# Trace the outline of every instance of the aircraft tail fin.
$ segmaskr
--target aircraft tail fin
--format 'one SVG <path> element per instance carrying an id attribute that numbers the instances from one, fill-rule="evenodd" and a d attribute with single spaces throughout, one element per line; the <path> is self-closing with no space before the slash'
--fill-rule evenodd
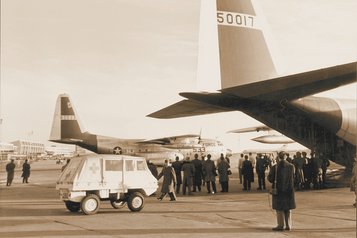
<path id="1" fill-rule="evenodd" d="M 263 14 L 256 0 L 221 0 L 217 2 L 217 21 L 220 64 L 221 88 L 223 89 L 263 81 L 278 76 L 282 71 L 280 58 L 275 46 L 267 23 Z"/>
<path id="2" fill-rule="evenodd" d="M 76 115 L 75 110 L 71 102 L 69 95 L 65 94 L 60 94 L 57 99 L 53 120 L 52 127 L 50 135 L 50 141 L 57 142 L 75 144 L 75 142 L 80 142 L 82 139 L 82 132 L 81 127 Z"/>

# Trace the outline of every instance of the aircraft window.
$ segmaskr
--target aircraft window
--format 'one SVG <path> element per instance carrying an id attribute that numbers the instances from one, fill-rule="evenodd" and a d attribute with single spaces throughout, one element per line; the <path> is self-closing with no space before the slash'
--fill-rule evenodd
<path id="1" fill-rule="evenodd" d="M 144 171 L 146 167 L 145 164 L 147 163 L 144 161 L 137 161 L 137 170 L 140 171 Z"/>
<path id="2" fill-rule="evenodd" d="M 121 160 L 107 160 L 106 159 L 105 164 L 106 171 L 122 171 L 123 165 L 123 161 Z"/>
<path id="3" fill-rule="evenodd" d="M 126 159 L 125 164 L 126 171 L 134 171 L 135 165 L 135 161 L 131 160 L 127 160 Z"/>

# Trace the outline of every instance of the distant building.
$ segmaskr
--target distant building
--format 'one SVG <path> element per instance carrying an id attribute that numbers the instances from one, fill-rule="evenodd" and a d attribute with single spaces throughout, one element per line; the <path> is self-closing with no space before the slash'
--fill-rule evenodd
<path id="1" fill-rule="evenodd" d="M 16 146 L 16 153 L 20 155 L 33 156 L 31 155 L 35 156 L 40 155 L 45 153 L 45 147 L 43 143 L 26 141 L 19 140 L 17 141 L 12 142 L 13 145 Z"/>
<path id="2" fill-rule="evenodd" d="M 16 150 L 16 146 L 12 145 L 14 144 L 4 143 L 0 143 L 0 160 L 6 160 L 8 159 L 8 155 L 9 155 L 13 154 Z"/>

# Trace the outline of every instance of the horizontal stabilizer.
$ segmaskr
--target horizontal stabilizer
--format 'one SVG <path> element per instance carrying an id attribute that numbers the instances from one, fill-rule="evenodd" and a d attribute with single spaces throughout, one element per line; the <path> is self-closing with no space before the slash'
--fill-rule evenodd
<path id="1" fill-rule="evenodd" d="M 174 118 L 191 116 L 208 114 L 213 113 L 232 111 L 234 111 L 234 109 L 225 108 L 214 106 L 207 104 L 195 101 L 189 100 L 183 100 L 179 102 L 169 106 L 165 108 L 148 115 L 148 117 L 158 118 L 163 119 L 167 119 Z"/>

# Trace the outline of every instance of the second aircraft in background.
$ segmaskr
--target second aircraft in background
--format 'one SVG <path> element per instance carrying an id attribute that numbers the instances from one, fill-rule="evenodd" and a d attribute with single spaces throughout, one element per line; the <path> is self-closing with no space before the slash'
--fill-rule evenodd
<path id="1" fill-rule="evenodd" d="M 156 164 L 163 164 L 165 159 L 170 159 L 174 161 L 177 155 L 181 160 L 185 157 L 193 158 L 196 153 L 202 156 L 211 154 L 213 160 L 218 159 L 222 153 L 225 157 L 227 150 L 224 145 L 218 140 L 201 138 L 201 136 L 192 134 L 160 138 L 151 140 L 135 139 L 123 139 L 93 134 L 82 129 L 75 112 L 72 102 L 67 94 L 62 94 L 58 96 L 50 137 L 50 141 L 54 142 L 77 145 L 96 153 L 101 154 L 120 154 L 138 156 L 146 158 Z"/>

